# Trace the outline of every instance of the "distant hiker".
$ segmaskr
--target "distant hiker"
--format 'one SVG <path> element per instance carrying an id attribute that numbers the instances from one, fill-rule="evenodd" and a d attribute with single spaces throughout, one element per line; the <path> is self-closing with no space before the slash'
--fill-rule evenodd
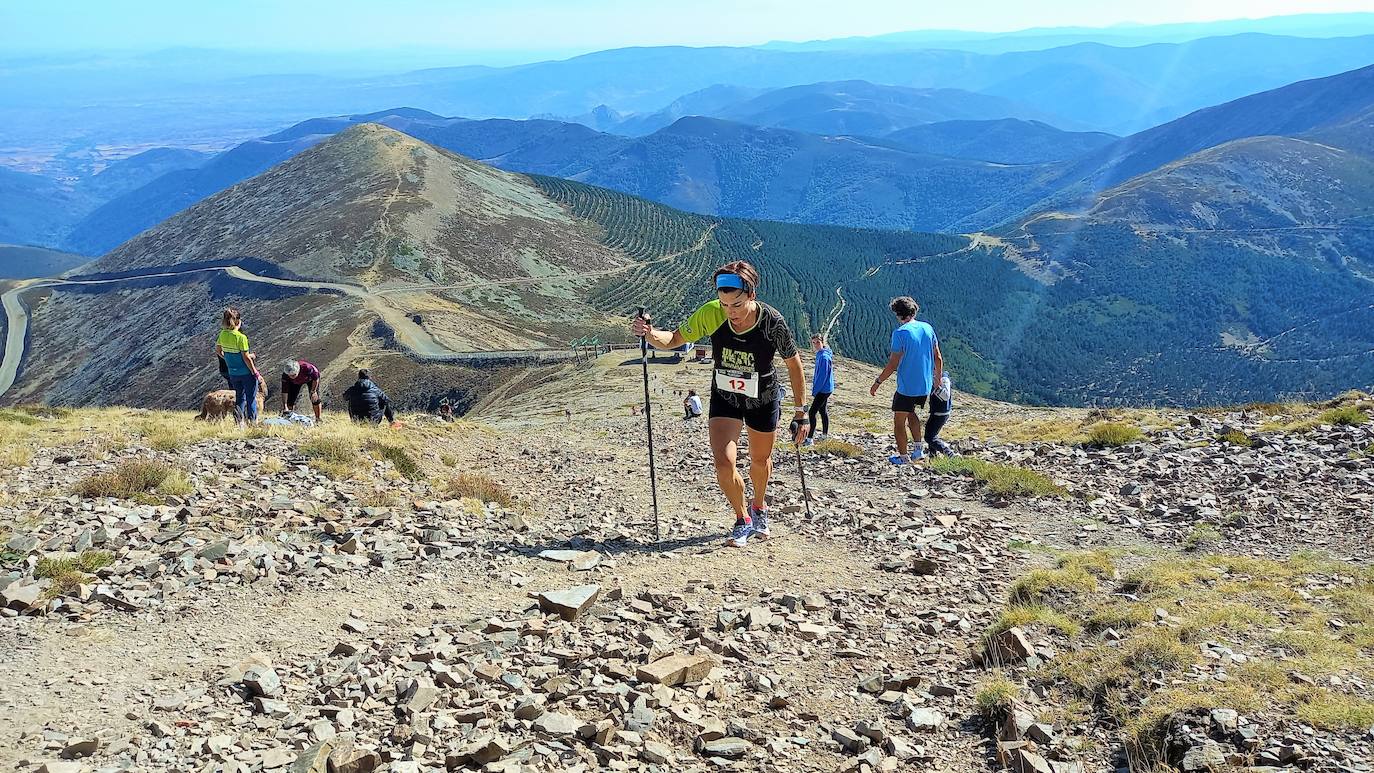
<path id="1" fill-rule="evenodd" d="M 258 417 L 258 390 L 266 391 L 265 381 L 256 367 L 254 354 L 250 351 L 248 338 L 241 331 L 241 315 L 237 309 L 230 307 L 222 312 L 221 330 L 216 341 L 216 354 L 225 361 L 230 383 L 235 393 L 235 421 L 241 426 L 245 424 L 256 424 Z"/>
<path id="2" fill-rule="evenodd" d="M 454 421 L 454 414 L 452 405 L 448 398 L 442 398 L 438 407 L 438 415 L 440 419 L 446 422 L 450 422 Z"/>
<path id="3" fill-rule="evenodd" d="M 565 415 L 565 420 L 570 423 L 572 418 L 572 411 L 570 407 L 565 407 L 564 411 Z"/>
<path id="4" fill-rule="evenodd" d="M 702 416 L 702 404 L 700 398 L 694 390 L 689 390 L 683 402 L 684 410 L 684 420 L 688 420 Z"/>
<path id="5" fill-rule="evenodd" d="M 735 261 L 720 267 L 713 276 L 718 297 L 702 305 L 674 332 L 655 330 L 649 321 L 636 317 L 631 331 L 657 349 L 672 349 L 709 335 L 715 359 L 708 415 L 709 436 L 718 483 L 735 515 L 735 525 L 725 545 L 744 548 L 750 536 L 770 537 L 766 493 L 772 469 L 772 453 L 782 409 L 781 389 L 774 365 L 775 356 L 784 359 L 795 400 L 795 414 L 790 427 L 793 443 L 801 444 L 810 432 L 806 406 L 801 403 L 806 387 L 802 366 L 791 331 L 781 313 L 756 299 L 760 278 L 756 269 L 745 261 Z M 747 428 L 753 499 L 746 504 L 746 486 L 736 467 L 737 450 L 742 426 Z"/>
<path id="6" fill-rule="evenodd" d="M 349 415 L 352 420 L 379 424 L 384 420 L 392 425 L 396 423 L 389 398 L 382 389 L 373 382 L 368 369 L 363 369 L 358 372 L 357 382 L 343 392 Z"/>
<path id="7" fill-rule="evenodd" d="M 938 438 L 938 434 L 948 420 L 952 405 L 952 386 L 948 374 L 942 372 L 940 379 L 930 397 L 930 411 L 925 428 L 924 437 L 926 448 L 932 456 L 941 454 L 949 456 L 955 455 L 953 449 L 946 443 Z"/>
<path id="8" fill-rule="evenodd" d="M 871 387 L 870 395 L 875 397 L 880 386 L 895 372 L 897 376 L 897 388 L 892 401 L 894 420 L 894 432 L 898 454 L 888 458 L 894 466 L 923 459 L 921 420 L 916 410 L 925 406 L 936 382 L 936 374 L 943 372 L 943 361 L 934 330 L 929 324 L 914 320 L 920 306 L 911 297 L 903 296 L 892 300 L 889 307 L 899 320 L 899 326 L 891 336 L 889 361 Z M 914 446 L 908 457 L 908 427 Z"/>
<path id="9" fill-rule="evenodd" d="M 303 360 L 290 359 L 283 362 L 281 382 L 283 414 L 294 413 L 303 386 L 307 387 L 316 423 L 321 422 L 320 371 L 312 364 Z"/>
<path id="10" fill-rule="evenodd" d="M 812 430 L 821 429 L 814 439 L 823 440 L 829 435 L 830 422 L 828 408 L 828 402 L 835 388 L 833 365 L 833 354 L 823 334 L 816 334 L 811 337 L 811 344 L 815 352 L 815 364 L 812 382 L 812 398 L 809 417 Z M 809 437 L 805 445 L 810 445 L 815 441 Z M 818 416 L 821 421 L 820 425 L 816 424 Z"/>

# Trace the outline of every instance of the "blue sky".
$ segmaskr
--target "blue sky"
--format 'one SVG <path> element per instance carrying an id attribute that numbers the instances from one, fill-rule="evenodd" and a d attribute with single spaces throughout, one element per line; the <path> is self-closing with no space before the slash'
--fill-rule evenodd
<path id="1" fill-rule="evenodd" d="M 1004 31 L 1043 26 L 1105 26 L 1124 22 L 1153 23 L 1212 20 L 1303 13 L 1374 10 L 1374 0 L 939 0 L 618 0 L 207 0 L 0 0 L 0 51 L 100 48 L 146 49 L 179 46 L 313 50 L 392 49 L 402 47 L 479 51 L 575 51 L 634 45 L 742 45 L 777 40 L 804 40 L 920 29 L 958 29 Z"/>

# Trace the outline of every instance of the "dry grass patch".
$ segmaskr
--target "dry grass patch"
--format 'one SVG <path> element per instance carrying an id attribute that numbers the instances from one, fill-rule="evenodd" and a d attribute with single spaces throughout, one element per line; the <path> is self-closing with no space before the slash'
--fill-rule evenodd
<path id="1" fill-rule="evenodd" d="M 1374 674 L 1374 570 L 1312 554 L 1298 554 L 1284 561 L 1222 554 L 1192 556 L 1162 555 L 1126 572 L 1119 583 L 1106 583 L 1111 554 L 1065 554 L 1055 568 L 1031 571 L 1014 584 L 1000 624 L 1039 624 L 1057 630 L 1071 641 L 1058 657 L 1038 670 L 1034 677 L 1052 691 L 1090 702 L 1109 724 L 1122 728 L 1129 751 L 1148 768 L 1158 760 L 1161 733 L 1170 716 L 1184 710 L 1226 707 L 1250 714 L 1267 712 L 1290 716 L 1329 730 L 1359 730 L 1374 722 L 1374 705 L 1365 698 L 1334 691 L 1322 685 L 1331 675 L 1368 681 Z M 1221 642 L 1250 658 L 1244 665 L 1232 665 L 1225 683 L 1211 678 L 1211 662 L 1201 655 L 1207 642 Z M 1314 678 L 1317 683 L 1291 678 L 1295 672 Z M 1109 627 L 1119 634 L 1109 640 L 1100 634 Z"/>
<path id="2" fill-rule="evenodd" d="M 94 475 L 77 484 L 74 493 L 85 498 L 94 498 L 105 497 L 123 499 L 131 499 L 138 495 L 151 493 L 164 484 L 175 470 L 169 465 L 160 461 L 139 459 L 120 462 L 109 472 Z"/>
<path id="3" fill-rule="evenodd" d="M 515 504 L 515 497 L 505 486 L 485 475 L 480 473 L 464 472 L 446 482 L 445 491 L 451 499 L 465 499 L 469 498 L 486 503 L 495 503 L 505 508 L 512 508 Z"/>
<path id="4" fill-rule="evenodd" d="M 832 438 L 827 439 L 816 442 L 809 446 L 803 446 L 801 450 L 805 453 L 851 458 L 858 458 L 864 456 L 865 452 L 863 448 L 853 443 Z"/>

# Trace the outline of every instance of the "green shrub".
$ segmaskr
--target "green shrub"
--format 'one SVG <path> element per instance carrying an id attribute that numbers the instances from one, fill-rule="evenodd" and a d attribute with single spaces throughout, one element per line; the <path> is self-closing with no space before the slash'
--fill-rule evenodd
<path id="1" fill-rule="evenodd" d="M 983 681 L 976 692 L 975 701 L 976 708 L 979 714 L 990 719 L 999 719 L 1006 716 L 1013 708 L 1015 699 L 1019 692 L 1017 685 L 1005 676 L 1000 674 L 996 674 Z"/>

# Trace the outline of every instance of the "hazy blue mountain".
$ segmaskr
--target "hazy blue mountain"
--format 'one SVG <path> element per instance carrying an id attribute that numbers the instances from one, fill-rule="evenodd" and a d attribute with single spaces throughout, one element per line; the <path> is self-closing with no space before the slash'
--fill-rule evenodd
<path id="1" fill-rule="evenodd" d="M 887 134 L 884 139 L 915 152 L 1012 164 L 1040 163 L 1073 159 L 1119 139 L 1113 135 L 1097 132 L 1066 132 L 1041 122 L 1006 118 L 998 120 L 968 120 L 946 121 L 911 127 Z"/>
<path id="2" fill-rule="evenodd" d="M 664 108 L 648 113 L 633 113 L 625 115 L 613 126 L 602 130 L 631 136 L 642 136 L 666 127 L 684 117 L 695 115 L 715 115 L 721 110 L 763 94 L 768 89 L 722 84 L 716 84 L 675 99 Z"/>
<path id="3" fill-rule="evenodd" d="M 310 134 L 294 139 L 249 141 L 218 155 L 198 168 L 179 170 L 164 175 L 147 184 L 103 204 L 77 222 L 62 244 L 65 249 L 87 255 L 99 255 L 113 248 L 127 239 L 209 196 L 263 171 L 326 138 L 328 134 Z"/>
<path id="4" fill-rule="evenodd" d="M 1029 213 L 1047 208 L 1080 206 L 1087 196 L 1211 147 L 1246 137 L 1311 135 L 1355 149 L 1370 137 L 1368 128 L 1374 103 L 1374 65 L 1334 76 L 1300 82 L 1198 111 L 1177 120 L 1116 141 L 1076 160 L 1048 184 L 1055 192 L 1046 198 L 1027 200 L 1024 196 L 1009 198 L 1008 207 L 1019 205 Z"/>
<path id="5" fill-rule="evenodd" d="M 1136 46 L 1162 42 L 1177 43 L 1204 38 L 1248 33 L 1321 38 L 1374 34 L 1374 13 L 1333 13 L 1329 14 L 1300 14 L 1262 18 L 1146 25 L 1140 24 L 1120 24 L 1103 28 L 1081 27 L 1042 27 L 1004 33 L 992 33 L 961 30 L 915 30 L 878 35 L 816 40 L 803 42 L 775 41 L 760 47 L 775 50 L 798 51 L 938 48 L 991 54 L 1045 49 L 1090 42 L 1119 46 Z"/>
<path id="6" fill-rule="evenodd" d="M 89 208 L 87 195 L 45 177 L 0 167 L 0 242 L 30 245 L 51 245 L 61 239 L 73 220 Z"/>
<path id="7" fill-rule="evenodd" d="M 22 279 L 54 276 L 66 272 L 90 261 L 89 257 L 38 247 L 7 244 L 0 244 L 0 279 Z"/>
<path id="8" fill-rule="evenodd" d="M 100 172 L 80 182 L 81 187 L 97 199 L 105 201 L 142 186 L 171 171 L 196 168 L 211 158 L 214 154 L 195 150 L 180 148 L 154 148 L 114 162 Z"/>
<path id="9" fill-rule="evenodd" d="M 1065 122 L 1040 110 L 1008 99 L 956 89 L 916 89 L 879 85 L 862 81 L 844 81 L 802 85 L 774 90 L 702 115 L 759 126 L 791 129 L 819 134 L 838 134 L 880 136 L 911 126 L 947 120 L 972 119 L 1029 118 L 1061 123 Z"/>

